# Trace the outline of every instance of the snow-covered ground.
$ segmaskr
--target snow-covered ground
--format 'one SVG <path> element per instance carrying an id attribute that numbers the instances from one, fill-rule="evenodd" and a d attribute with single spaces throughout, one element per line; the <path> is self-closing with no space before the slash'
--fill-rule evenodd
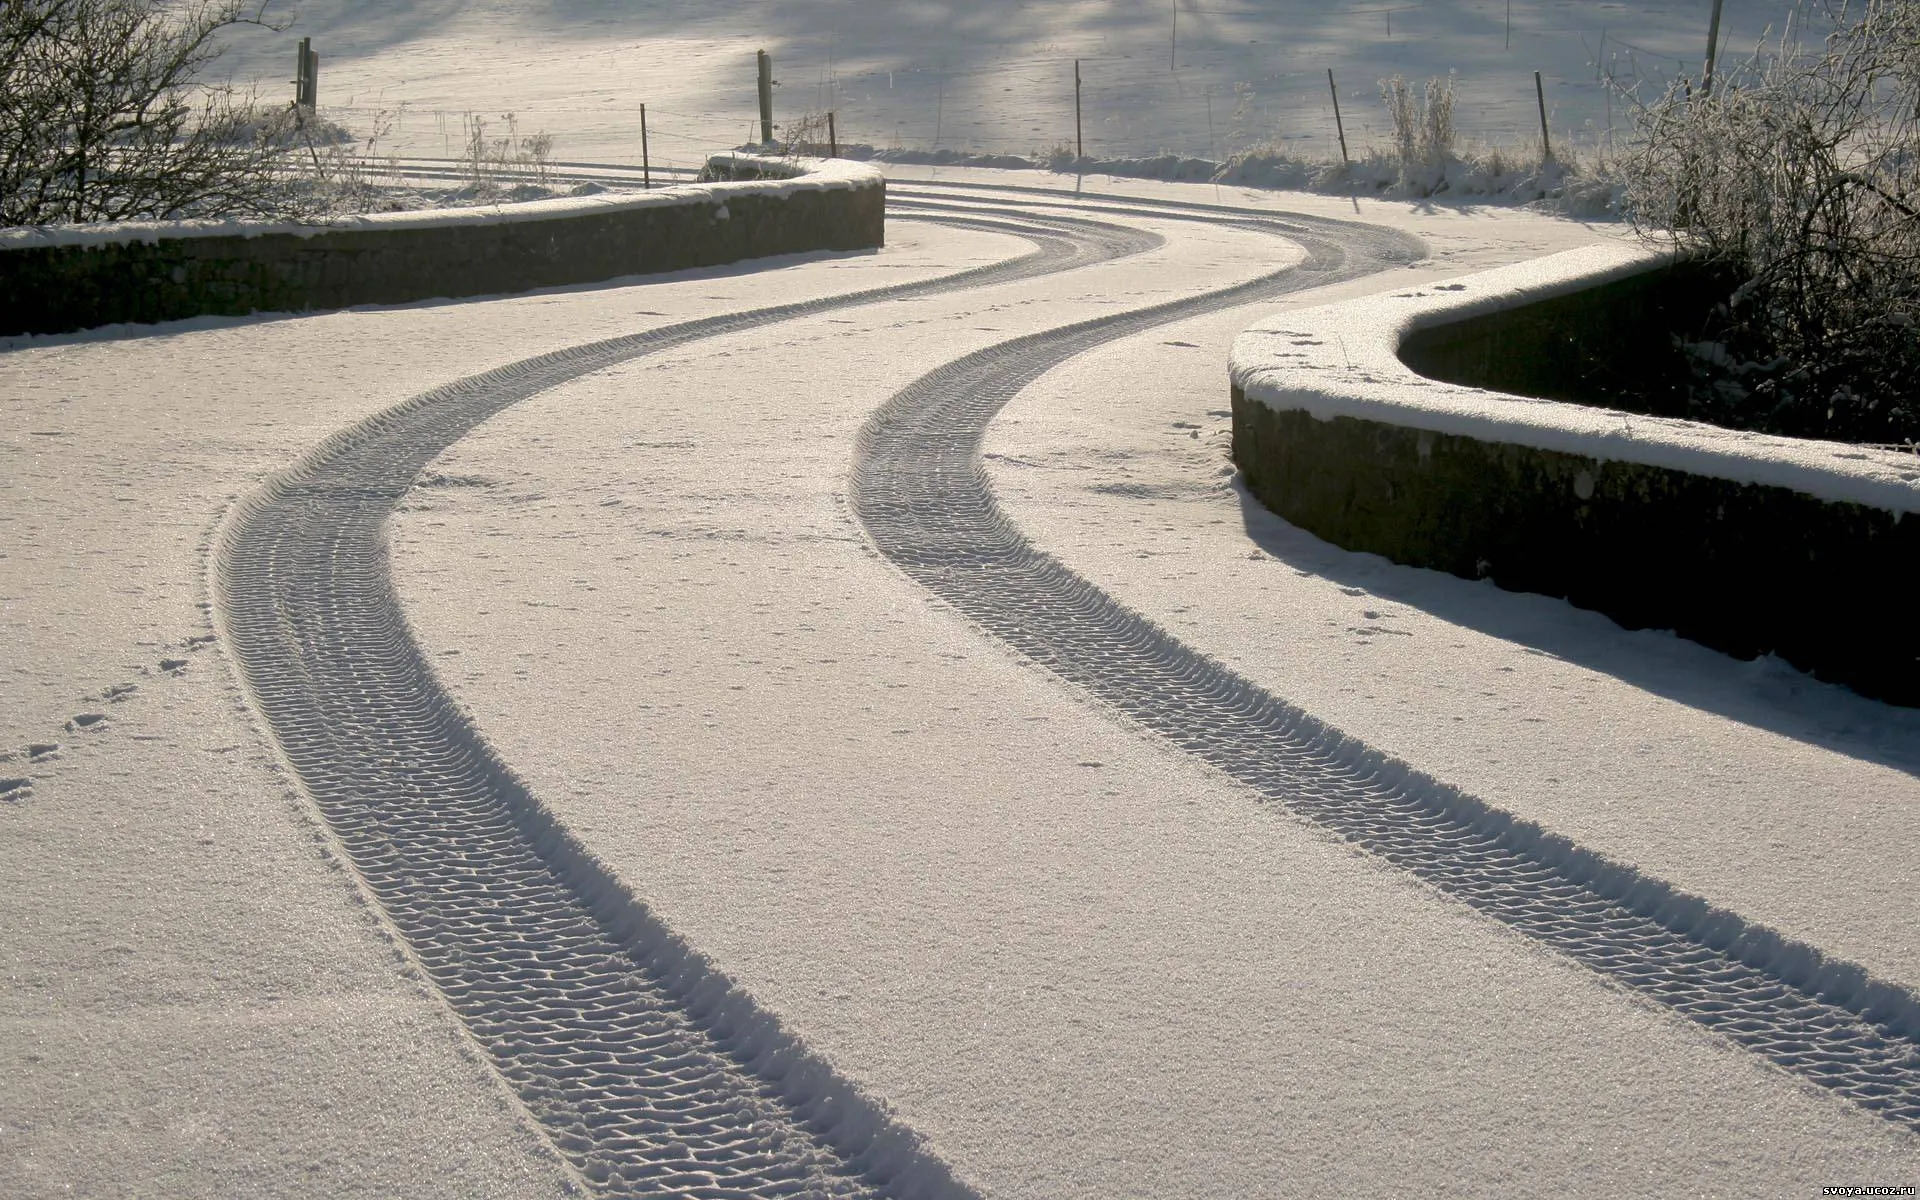
<path id="1" fill-rule="evenodd" d="M 279 320 L 205 320 L 93 338 L 83 335 L 0 355 L 6 409 L 0 437 L 0 661 L 7 665 L 0 719 L 0 776 L 32 779 L 31 791 L 0 800 L 0 889 L 10 898 L 1 941 L 0 1195 L 527 1195 L 558 1192 L 561 1173 L 503 1086 L 469 1057 L 457 1025 L 410 975 L 354 892 L 239 699 L 207 616 L 210 532 L 234 499 L 330 432 L 438 383 L 561 345 L 675 319 L 942 272 L 984 248 L 936 246 L 761 272 L 712 272 L 690 282 Z M 31 759 L 27 747 L 51 744 L 59 750 Z"/>
<path id="2" fill-rule="evenodd" d="M 863 311 L 730 338 L 559 388 L 489 424 L 434 467 L 470 486 L 422 489 L 394 530 L 401 598 L 453 691 L 568 822 L 663 914 L 845 1071 L 881 1095 L 988 1196 L 1234 1196 L 1313 1190 L 1356 1195 L 1381 1178 L 1453 1195 L 1743 1194 L 1802 1189 L 1867 1162 L 1906 1178 L 1918 1149 L 1800 1088 L 1279 815 L 1012 659 L 865 551 L 842 506 L 853 436 L 867 413 L 923 371 L 1015 331 L 1179 291 L 1196 265 L 1209 286 L 1259 267 L 1261 238 L 1164 224 L 1167 253 L 997 293 Z M 993 483 L 1038 544 L 1210 654 L 1415 764 L 1906 982 L 1920 980 L 1899 892 L 1915 851 L 1913 763 L 1874 761 L 1920 721 L 1555 605 L 1338 552 L 1271 519 L 1232 487 L 1225 455 L 1225 344 L 1255 313 L 1244 310 L 1161 330 L 1051 374 L 1017 400 L 987 446 Z M 1363 286 L 1401 285 L 1593 238 L 1580 226 L 1449 214 L 1420 221 L 1438 260 Z M 1837 709 L 1863 730 L 1821 730 Z"/>
<path id="3" fill-rule="evenodd" d="M 849 309 L 707 340 L 573 381 L 510 408 L 432 463 L 392 524 L 392 574 L 411 626 L 443 682 L 508 764 L 656 913 L 990 1197 L 1335 1195 L 1808 1195 L 1823 1185 L 1920 1181 L 1916 1139 L 1294 819 L 999 647 L 873 552 L 844 501 L 856 433 L 873 410 L 926 370 L 1003 338 L 1250 277 L 1293 253 L 1267 234 L 1109 215 L 1165 237 L 1161 250 L 1044 279 Z M 494 300 L 170 326 L 17 342 L 0 351 L 0 745 L 0 1079 L 0 1195 L 559 1196 L 571 1178 L 537 1126 L 397 946 L 245 705 L 208 613 L 211 531 L 233 502 L 333 432 L 436 385 L 558 348 L 725 312 L 945 273 L 1026 252 L 1015 236 L 892 219 L 887 249 Z M 1920 793 L 1920 716 L 1566 607 L 1338 551 L 1275 520 L 1235 486 L 1225 457 L 1227 344 L 1275 309 L 1373 293 L 1588 244 L 1618 231 L 1521 213 L 1088 178 L 1085 191 L 1356 218 L 1414 232 L 1432 253 L 1416 266 L 1153 330 L 1070 361 L 1019 394 L 989 431 L 985 466 L 1008 515 L 1043 550 L 1204 653 L 1393 757 L 1781 931 L 1918 989 L 1913 881 Z M 692 115 L 688 159 L 743 133 L 762 30 L 793 95 L 828 42 L 835 88 L 889 62 L 1095 58 L 1101 39 L 1148 57 L 1157 5 L 479 5 L 306 4 L 301 24 L 323 50 L 322 94 L 554 113 L 562 157 L 630 159 L 623 120 L 640 78 Z M 896 79 L 901 119 L 1031 125 L 1045 80 L 1009 92 L 953 70 L 948 84 Z M 1700 4 L 1515 5 L 1516 40 L 1609 11 L 1636 43 L 1705 27 Z M 1498 37 L 1498 5 L 1398 8 L 1395 23 L 1454 16 L 1407 46 L 1406 74 L 1482 62 L 1447 48 Z M 1379 8 L 1287 12 L 1290 44 L 1363 46 Z M 1217 60 L 1225 88 L 1258 51 L 1220 33 L 1183 77 Z M 895 180 L 1002 185 L 1004 174 L 894 166 Z M 1144 99 L 1129 113 L 1143 150 L 1177 126 Z M 1255 20 L 1181 6 L 1183 32 Z"/>
<path id="4" fill-rule="evenodd" d="M 1637 81 L 1656 92 L 1677 73 L 1699 76 L 1712 4 L 1704 0 L 1356 0 L 1309 4 L 1294 0 L 974 0 L 903 4 L 855 0 L 654 0 L 531 5 L 503 0 L 439 0 L 401 5 L 363 0 L 299 0 L 288 31 L 237 37 L 225 68 L 278 99 L 299 37 L 310 36 L 321 55 L 321 109 L 365 137 L 385 112 L 392 124 L 380 147 L 390 153 L 459 156 L 470 116 L 480 116 L 498 138 L 512 112 L 521 131 L 550 131 L 559 159 L 638 162 L 640 104 L 646 104 L 654 158 L 692 165 L 712 149 L 758 138 L 755 50 L 775 56 L 777 121 L 835 110 L 842 143 L 1026 154 L 1074 142 L 1074 60 L 1081 61 L 1085 150 L 1093 156 L 1184 154 L 1220 159 L 1249 146 L 1279 142 L 1304 158 L 1339 158 L 1325 72 L 1334 71 L 1354 150 L 1389 129 L 1378 83 L 1396 74 L 1418 82 L 1457 71 L 1457 126 L 1468 143 L 1539 144 L 1534 72 L 1540 70 L 1555 143 L 1596 145 L 1627 125 L 1628 100 L 1608 95 Z M 1782 0 L 1728 0 L 1722 24 L 1723 54 L 1742 54 L 1787 13 Z"/>

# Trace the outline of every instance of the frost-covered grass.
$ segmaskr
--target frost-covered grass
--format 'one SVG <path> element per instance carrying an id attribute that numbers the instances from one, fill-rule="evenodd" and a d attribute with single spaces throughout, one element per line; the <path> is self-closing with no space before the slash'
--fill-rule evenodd
<path id="1" fill-rule="evenodd" d="M 1281 143 L 1248 149 L 1224 161 L 1170 154 L 1120 158 L 1075 157 L 1070 150 L 1044 154 L 969 154 L 960 152 L 878 148 L 865 145 L 841 146 L 842 157 L 907 164 L 1046 170 L 1058 173 L 1221 184 L 1243 187 L 1347 195 L 1533 206 L 1584 218 L 1611 217 L 1623 187 L 1609 159 L 1596 153 L 1542 161 L 1537 149 L 1467 148 L 1449 154 L 1437 163 L 1423 163 L 1414 175 L 1390 148 L 1371 148 L 1349 164 L 1298 154 Z"/>
<path id="2" fill-rule="evenodd" d="M 1410 163 L 1392 150 L 1372 148 L 1350 164 L 1306 161 L 1288 155 L 1282 147 L 1265 147 L 1248 151 L 1223 164 L 1216 177 L 1220 182 L 1329 192 L 1350 190 L 1375 195 L 1543 205 L 1583 217 L 1610 216 L 1622 186 L 1603 157 L 1586 153 L 1570 161 L 1562 158 L 1543 159 L 1537 148 L 1512 149 L 1494 146 L 1453 150 L 1435 158 L 1421 158 Z"/>
<path id="3" fill-rule="evenodd" d="M 384 109 L 370 116 L 360 133 L 318 115 L 281 134 L 282 152 L 278 167 L 292 215 L 316 217 L 534 201 L 565 195 L 585 195 L 602 189 L 588 184 L 570 188 L 550 178 L 555 136 L 546 130 L 522 133 L 517 115 L 510 112 L 494 118 L 469 112 L 462 119 L 465 142 L 458 164 L 462 178 L 452 185 L 423 187 L 405 181 L 389 148 L 397 114 Z"/>
<path id="4" fill-rule="evenodd" d="M 1399 75 L 1380 81 L 1380 97 L 1389 119 L 1389 137 L 1352 143 L 1350 155 L 1334 158 L 1280 138 L 1253 143 L 1222 159 L 1170 153 L 1114 157 L 1080 154 L 1065 141 L 1028 153 L 985 153 L 862 145 L 840 147 L 843 156 L 893 162 L 1012 169 L 1044 169 L 1062 173 L 1228 184 L 1243 187 L 1382 197 L 1531 205 L 1584 218 L 1613 217 L 1625 188 L 1617 157 L 1597 147 L 1582 146 L 1569 155 L 1549 153 L 1539 139 L 1489 142 L 1459 137 L 1454 120 L 1456 77 L 1451 73 L 1414 84 Z M 824 119 L 808 118 L 804 128 L 824 130 Z M 826 153 L 825 143 L 809 144 L 808 153 Z"/>

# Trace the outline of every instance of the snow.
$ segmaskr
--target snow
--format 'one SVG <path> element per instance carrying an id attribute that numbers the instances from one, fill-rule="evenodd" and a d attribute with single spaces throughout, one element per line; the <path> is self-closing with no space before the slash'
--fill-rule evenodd
<path id="1" fill-rule="evenodd" d="M 0 229 L 0 252 L 16 248 L 154 243 L 163 239 L 284 235 L 308 237 L 324 234 L 506 224 L 585 217 L 657 207 L 705 204 L 717 205 L 717 218 L 726 219 L 726 200 L 743 196 L 787 197 L 800 192 L 880 187 L 884 177 L 874 168 L 844 160 L 763 158 L 749 155 L 723 155 L 716 161 L 749 163 L 768 170 L 796 172 L 789 177 L 705 183 L 681 183 L 647 191 L 606 192 L 490 206 L 336 215 L 319 222 L 203 219 L 167 221 L 147 220 Z"/>
<path id="2" fill-rule="evenodd" d="M 906 5 L 857 0 L 658 0 L 645 4 L 582 0 L 553 5 L 471 0 L 395 5 L 364 0 L 305 0 L 279 9 L 293 24 L 283 32 L 237 34 L 222 68 L 281 103 L 297 38 L 310 35 L 321 56 L 321 111 L 366 137 L 382 112 L 391 123 L 380 152 L 459 157 L 470 118 L 554 133 L 558 158 L 639 162 L 639 106 L 646 103 L 653 161 L 695 165 L 714 148 L 758 139 L 755 50 L 774 56 L 776 122 L 835 110 L 841 143 L 1027 155 L 1074 143 L 1074 61 L 1081 62 L 1084 143 L 1089 154 L 1106 158 L 1166 154 L 1222 160 L 1235 151 L 1270 144 L 1322 162 L 1339 159 L 1326 73 L 1335 72 L 1348 139 L 1355 151 L 1388 138 L 1378 81 L 1397 74 L 1416 82 L 1457 72 L 1457 122 L 1464 144 L 1539 145 L 1533 71 L 1541 71 L 1556 150 L 1603 145 L 1610 125 L 1624 137 L 1631 100 L 1608 96 L 1607 80 L 1654 90 L 1681 72 L 1697 77 L 1706 48 L 1710 0 L 1513 0 L 1511 33 L 1503 0 L 1358 0 L 1221 4 L 1180 0 L 1176 32 L 1170 2 L 1124 5 L 1097 0 L 940 0 Z M 1726 0 L 1722 26 L 1722 63 L 1739 58 L 1787 13 L 1786 0 Z"/>
<path id="3" fill-rule="evenodd" d="M 456 1024 L 405 966 L 278 767 L 216 643 L 188 644 L 211 633 L 204 576 L 212 529 L 234 500 L 329 434 L 445 380 L 577 341 L 721 311 L 943 272 L 975 250 L 939 244 L 886 254 L 815 256 L 666 277 L 662 285 L 561 289 L 499 301 L 429 304 L 293 318 L 224 318 L 15 342 L 0 364 L 0 753 L 58 742 L 55 756 L 0 763 L 0 775 L 31 778 L 31 791 L 0 802 L 0 889 L 10 898 L 0 951 L 0 1195 L 157 1194 L 504 1197 L 564 1194 L 565 1174 L 503 1085 L 475 1060 Z M 108 717 L 89 732 L 67 732 L 68 720 L 95 711 Z M 104 695 L 129 682 L 137 687 L 116 704 Z"/>
<path id="4" fill-rule="evenodd" d="M 653 912 L 991 1197 L 1232 1197 L 1401 1190 L 1472 1196 L 1754 1195 L 1920 1175 L 1915 1138 L 1598 978 L 1248 795 L 1001 650 L 868 550 L 843 501 L 855 431 L 901 385 L 960 354 L 1026 332 L 1247 277 L 1296 253 L 1252 232 L 1111 214 L 1167 238 L 1153 254 L 1039 281 L 846 310 L 685 346 L 553 389 L 501 414 L 429 467 L 391 525 L 393 582 L 424 653 L 506 763 Z M 887 247 L 497 299 L 109 330 L 0 344 L 0 753 L 59 742 L 58 752 L 0 762 L 31 787 L 0 799 L 0 1195 L 563 1196 L 575 1182 L 388 936 L 247 711 L 206 609 L 209 539 L 233 503 L 331 434 L 435 386 L 554 349 L 719 313 L 935 275 L 1026 252 L 1018 238 L 890 219 Z M 1086 176 L 1066 192 L 1246 205 L 1396 225 L 1428 243 L 1430 261 L 1288 300 L 1163 327 L 1067 363 L 1017 396 L 989 434 L 984 467 L 1010 516 L 1037 545 L 1193 646 L 1393 758 L 1895 981 L 1920 988 L 1914 929 L 1920 715 L 1571 608 L 1339 551 L 1277 521 L 1236 487 L 1225 454 L 1228 344 L 1250 324 L 1339 301 L 1396 294 L 1621 236 L 1532 213 Z M 696 164 L 748 126 L 753 48 L 776 52 L 783 109 L 839 106 L 842 136 L 1025 150 L 1063 137 L 1058 69 L 1073 57 L 1150 60 L 1161 12 L 1100 5 L 655 4 L 311 1 L 294 29 L 237 47 L 230 64 L 276 83 L 294 38 L 316 36 L 323 102 L 410 107 L 393 145 L 440 152 L 475 105 L 556 131 L 560 157 L 637 160 L 637 102 L 647 99 L 657 151 Z M 1092 150 L 1204 149 L 1204 100 L 1248 80 L 1324 149 L 1312 78 L 1328 62 L 1364 94 L 1374 72 L 1527 75 L 1541 61 L 1572 124 L 1580 38 L 1596 6 L 1516 3 L 1516 52 L 1494 58 L 1496 6 L 1432 3 L 1376 39 L 1377 6 L 1181 12 L 1195 39 L 1176 79 L 1101 92 Z M 1637 41 L 1692 55 L 1707 4 L 1627 1 L 1604 17 Z M 890 165 L 889 183 L 1035 184 L 1034 175 Z M 1468 128 L 1524 129 L 1531 80 Z M 1743 40 L 1770 8 L 1732 1 L 1729 20 Z M 1301 62 L 1256 61 L 1279 29 Z"/>
<path id="5" fill-rule="evenodd" d="M 1284 321 L 1339 299 L 1433 288 L 1499 262 L 1559 249 L 1548 236 L 1450 239 L 1432 260 L 1394 277 L 1289 298 L 1287 304 L 1184 323 L 1069 363 L 1015 399 L 993 428 L 984 450 L 996 491 L 1016 524 L 1071 567 L 1207 653 L 1397 759 L 1761 922 L 1914 986 L 1920 983 L 1920 956 L 1904 932 L 1920 914 L 1888 900 L 1885 881 L 1910 878 L 1920 786 L 1920 713 L 1867 700 L 1768 659 L 1743 663 L 1660 630 L 1624 631 L 1605 617 L 1566 604 L 1340 550 L 1279 520 L 1242 488 L 1228 456 L 1231 428 L 1219 356 L 1253 317 Z M 1560 225 L 1560 245 L 1579 227 Z"/>
<path id="6" fill-rule="evenodd" d="M 816 1050 L 887 1103 L 991 1197 L 1234 1197 L 1319 1189 L 1349 1195 L 1390 1177 L 1427 1191 L 1480 1195 L 1746 1194 L 1865 1169 L 1910 1175 L 1912 1146 L 1562 963 L 1272 810 L 1009 657 L 866 551 L 841 505 L 854 435 L 870 410 L 926 369 L 1012 334 L 1251 274 L 1271 250 L 1255 235 L 1145 220 L 1170 246 L 1140 260 L 981 293 L 855 310 L 716 340 L 568 384 L 501 415 L 431 468 L 476 486 L 419 489 L 394 527 L 395 581 L 415 632 L 459 700 L 589 848 Z M 1669 735 L 1639 722 L 1680 706 L 1574 663 L 1509 680 L 1500 668 L 1547 661 L 1475 625 L 1514 617 L 1514 596 L 1435 618 L 1340 590 L 1357 568 L 1386 596 L 1425 577 L 1326 549 L 1254 565 L 1240 501 L 1220 474 L 1225 342 L 1257 313 L 1245 309 L 1098 353 L 1098 385 L 1050 376 L 1020 398 L 988 445 L 990 473 L 1024 530 L 1182 635 L 1212 626 L 1202 645 L 1415 764 L 1464 774 L 1456 693 L 1427 709 L 1435 675 L 1474 695 L 1499 680 L 1473 781 L 1522 811 L 1566 812 L 1602 793 L 1622 857 L 1650 862 L 1658 832 L 1679 828 L 1720 856 L 1685 875 L 1717 898 L 1735 884 L 1820 918 L 1814 931 L 1909 980 L 1911 908 L 1884 894 L 1910 873 L 1912 776 L 1852 763 L 1846 747 L 1792 755 L 1803 790 L 1850 805 L 1790 850 L 1793 879 L 1737 878 L 1755 816 L 1730 835 L 1685 819 L 1686 788 L 1715 767 L 1729 776 L 1705 795 L 1732 811 L 1752 753 L 1763 762 L 1787 745 L 1733 719 L 1696 716 Z M 1410 217 L 1378 206 L 1363 211 L 1432 231 L 1446 261 L 1360 286 L 1394 286 L 1592 238 L 1590 230 L 1519 214 Z M 1669 788 L 1635 750 L 1650 742 L 1668 764 L 1704 724 L 1724 754 Z M 1559 603 L 1534 620 L 1641 664 L 1640 635 L 1605 633 Z M 1359 654 L 1321 627 L 1334 620 L 1420 631 Z M 1789 780 L 1767 783 L 1772 838 L 1792 836 Z M 1375 678 L 1401 655 L 1422 685 L 1397 694 Z M 1805 888 L 1807 868 L 1823 859 L 1858 884 Z M 1522 716 L 1549 713 L 1555 759 L 1516 751 L 1544 739 Z M 967 240 L 895 220 L 890 242 Z M 1133 184 L 1136 194 L 1215 200 L 1212 189 Z M 1199 480 L 1163 478 L 1170 444 Z M 1562 770 L 1583 785 L 1561 798 L 1540 777 Z M 1070 435 L 1083 418 L 1115 436 L 1094 445 Z M 1597 724 L 1622 763 L 1593 758 Z M 1743 667 L 1710 676 L 1737 694 Z M 1571 678 L 1583 704 L 1555 703 Z"/>
<path id="7" fill-rule="evenodd" d="M 1232 377 L 1248 398 L 1282 411 L 1306 411 L 1321 421 L 1347 417 L 1494 442 L 1681 471 L 1739 483 L 1780 487 L 1834 502 L 1854 503 L 1899 514 L 1920 513 L 1920 458 L 1906 452 L 1729 430 L 1701 423 L 1510 395 L 1440 382 L 1418 375 L 1399 361 L 1398 348 L 1413 331 L 1522 306 L 1652 269 L 1665 260 L 1659 253 L 1634 245 L 1607 243 L 1403 291 L 1286 313 L 1257 323 L 1234 339 L 1230 360 Z"/>

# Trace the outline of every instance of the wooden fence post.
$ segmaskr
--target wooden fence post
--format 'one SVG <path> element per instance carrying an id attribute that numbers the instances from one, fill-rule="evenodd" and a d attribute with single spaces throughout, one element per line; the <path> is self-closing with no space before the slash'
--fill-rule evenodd
<path id="1" fill-rule="evenodd" d="M 315 104 L 317 90 L 315 76 L 318 56 L 311 50 L 311 38 L 301 38 L 297 51 L 295 90 L 294 104 L 310 110 Z"/>
<path id="2" fill-rule="evenodd" d="M 827 115 L 827 119 L 829 135 L 829 158 L 838 158 L 837 147 L 837 132 L 834 111 L 830 110 Z"/>
<path id="3" fill-rule="evenodd" d="M 1075 59 L 1074 64 L 1076 151 L 1076 160 L 1084 158 L 1084 145 L 1082 133 L 1082 84 L 1080 68 L 1080 60 Z"/>
<path id="4" fill-rule="evenodd" d="M 1204 90 L 1209 136 L 1209 156 L 1218 164 L 1219 158 L 1211 98 L 1211 85 L 1207 85 Z"/>
<path id="5" fill-rule="evenodd" d="M 773 142 L 773 111 L 772 94 L 773 82 L 771 58 L 763 49 L 757 52 L 758 70 L 758 97 L 761 131 L 761 142 L 763 146 Z"/>
<path id="6" fill-rule="evenodd" d="M 321 173 L 321 164 L 307 125 L 307 117 L 313 115 L 317 98 L 317 53 L 311 50 L 311 38 L 303 38 L 298 46 L 295 83 L 296 92 L 292 107 L 292 112 L 296 127 L 308 149 L 317 176 Z"/>
<path id="7" fill-rule="evenodd" d="M 643 161 L 643 188 L 650 190 L 650 155 L 648 143 L 648 130 L 646 106 L 643 102 L 640 106 L 640 119 L 642 139 Z"/>
<path id="8" fill-rule="evenodd" d="M 1534 73 L 1541 131 L 1543 143 L 1543 164 L 1552 160 L 1552 156 L 1548 131 L 1547 117 L 1544 102 L 1544 94 L 1541 73 L 1537 69 Z"/>
<path id="9" fill-rule="evenodd" d="M 1710 92 L 1713 83 L 1717 54 L 1717 41 L 1722 15 L 1722 0 L 1714 0 L 1711 12 L 1709 37 L 1701 90 L 1703 96 Z"/>
<path id="10" fill-rule="evenodd" d="M 1343 166 L 1350 171 L 1351 163 L 1347 145 L 1344 135 L 1344 131 L 1333 72 L 1329 67 L 1327 73 L 1332 100 L 1338 138 L 1343 160 Z"/>

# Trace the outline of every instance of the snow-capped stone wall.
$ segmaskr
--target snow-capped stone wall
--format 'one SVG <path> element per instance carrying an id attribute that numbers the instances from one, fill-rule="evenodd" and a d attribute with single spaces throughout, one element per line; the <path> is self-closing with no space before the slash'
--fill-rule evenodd
<path id="1" fill-rule="evenodd" d="M 124 322 L 153 322 L 199 315 L 285 312 L 517 292 L 806 251 L 865 249 L 883 244 L 884 178 L 876 168 L 837 160 L 769 160 L 730 155 L 715 160 L 726 179 L 635 193 L 598 194 L 484 208 L 371 214 L 312 224 L 219 221 L 129 222 L 0 230 L 0 334 L 51 333 Z"/>
<path id="2" fill-rule="evenodd" d="M 1611 322 L 1583 317 L 1582 306 L 1636 304 L 1663 285 L 1664 256 L 1616 243 L 1453 280 L 1277 316 L 1239 335 L 1231 352 L 1235 457 L 1251 490 L 1276 514 L 1338 545 L 1515 589 L 1548 593 L 1606 613 L 1630 628 L 1667 628 L 1743 657 L 1773 652 L 1807 671 L 1883 698 L 1920 705 L 1920 624 L 1909 617 L 1920 579 L 1920 458 L 1905 452 L 1738 432 L 1702 424 L 1491 391 L 1421 376 L 1401 360 L 1409 339 L 1446 343 L 1444 358 L 1489 360 L 1550 344 L 1557 325 L 1566 341 Z M 1615 346 L 1622 357 L 1658 352 L 1650 343 Z M 1494 362 L 1507 377 L 1539 373 Z"/>

